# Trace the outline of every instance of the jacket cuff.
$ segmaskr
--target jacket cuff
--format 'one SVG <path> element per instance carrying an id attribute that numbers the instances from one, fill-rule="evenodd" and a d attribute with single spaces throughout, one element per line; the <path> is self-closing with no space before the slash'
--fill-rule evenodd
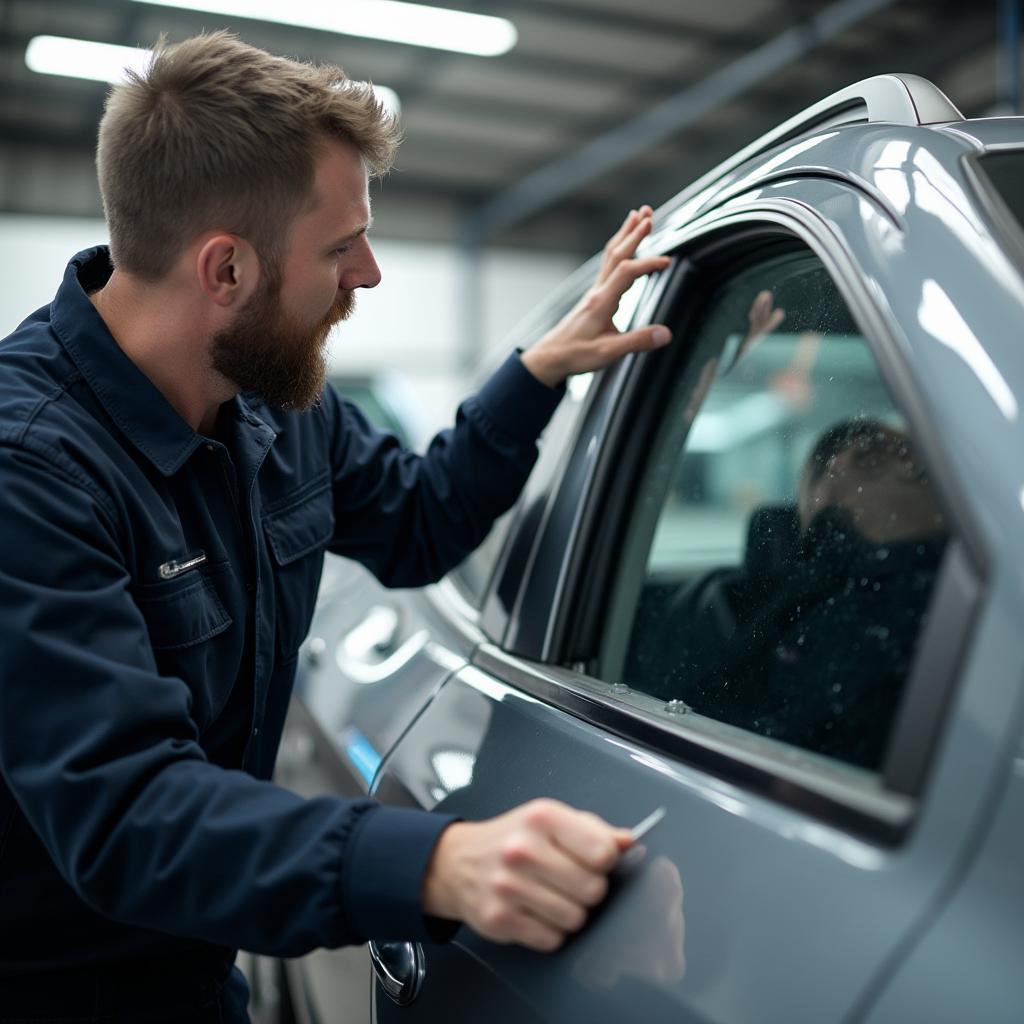
<path id="1" fill-rule="evenodd" d="M 403 808 L 377 806 L 362 815 L 350 840 L 341 881 L 341 904 L 350 930 L 362 940 L 397 941 L 443 941 L 451 935 L 438 919 L 426 917 L 422 912 L 421 893 L 423 879 L 432 854 L 442 831 L 458 819 L 454 816 Z"/>
<path id="2" fill-rule="evenodd" d="M 480 410 L 503 434 L 523 443 L 533 444 L 548 422 L 565 392 L 565 387 L 550 388 L 532 375 L 522 362 L 518 350 L 505 361 L 477 393 L 473 400 Z"/>

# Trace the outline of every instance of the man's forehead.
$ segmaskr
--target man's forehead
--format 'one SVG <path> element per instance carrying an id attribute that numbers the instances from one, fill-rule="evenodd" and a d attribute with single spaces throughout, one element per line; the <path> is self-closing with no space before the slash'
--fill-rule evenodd
<path id="1" fill-rule="evenodd" d="M 354 239 L 368 230 L 372 225 L 373 219 L 368 192 L 364 189 L 360 194 L 344 193 L 337 190 L 326 191 L 314 189 L 315 200 L 300 215 L 307 229 L 320 236 L 334 239 L 340 243 Z"/>
<path id="2" fill-rule="evenodd" d="M 342 229 L 343 233 L 331 236 L 333 240 L 331 244 L 343 245 L 356 239 L 370 229 L 373 220 L 372 215 L 368 215 L 364 221 L 350 230 Z"/>

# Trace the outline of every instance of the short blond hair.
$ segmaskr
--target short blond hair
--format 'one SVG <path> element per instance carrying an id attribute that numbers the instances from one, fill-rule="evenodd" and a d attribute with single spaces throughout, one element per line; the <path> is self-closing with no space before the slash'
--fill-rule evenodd
<path id="1" fill-rule="evenodd" d="M 260 259 L 276 267 L 291 219 L 312 199 L 315 162 L 326 139 L 346 139 L 362 154 L 370 176 L 382 175 L 390 168 L 401 134 L 396 120 L 385 111 L 369 84 L 350 80 L 338 66 L 304 64 L 248 46 L 228 32 L 196 36 L 173 46 L 159 41 L 145 74 L 132 73 L 109 93 L 99 131 L 97 165 L 114 266 L 147 280 L 163 278 L 194 236 L 208 229 L 222 229 L 242 236 L 255 247 Z"/>

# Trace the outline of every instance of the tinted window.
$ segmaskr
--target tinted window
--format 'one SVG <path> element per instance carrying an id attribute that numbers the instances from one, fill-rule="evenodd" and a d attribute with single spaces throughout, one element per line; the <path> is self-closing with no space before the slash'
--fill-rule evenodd
<path id="1" fill-rule="evenodd" d="M 911 662 L 946 541 L 945 519 L 906 422 L 886 391 L 873 357 L 826 272 L 814 255 L 796 254 L 772 259 L 737 275 L 714 292 L 692 335 L 692 354 L 669 401 L 631 522 L 601 662 L 602 677 L 735 726 L 865 767 L 878 767 Z"/>
<path id="2" fill-rule="evenodd" d="M 1024 151 L 1000 151 L 984 154 L 979 160 L 979 164 L 986 177 L 998 193 L 1016 220 L 1019 226 L 1024 228 Z"/>
<path id="3" fill-rule="evenodd" d="M 449 575 L 469 602 L 478 609 L 483 603 L 484 595 L 501 555 L 520 506 L 516 505 L 497 520 L 485 540 Z M 559 460 L 565 455 L 571 428 L 578 416 L 580 405 L 589 387 L 589 376 L 570 379 L 567 395 L 539 439 L 539 461 L 533 472 L 541 469 L 541 463 L 554 459 Z M 569 283 L 562 291 L 554 296 L 540 314 L 531 316 L 517 327 L 500 347 L 501 358 L 514 347 L 527 348 L 558 322 L 576 303 L 591 279 L 585 275 L 581 281 Z M 479 381 L 480 386 L 486 381 L 486 376 Z"/>

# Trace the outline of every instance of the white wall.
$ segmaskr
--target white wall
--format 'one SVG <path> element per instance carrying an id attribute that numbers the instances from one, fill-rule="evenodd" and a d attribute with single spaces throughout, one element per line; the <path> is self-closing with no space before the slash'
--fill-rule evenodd
<path id="1" fill-rule="evenodd" d="M 462 379 L 457 364 L 460 329 L 460 276 L 458 252 L 451 245 L 378 239 L 373 242 L 384 279 L 376 289 L 359 291 L 355 316 L 337 328 L 330 342 L 332 366 L 342 372 L 398 371 L 412 378 L 423 405 L 423 426 L 431 430 L 450 421 L 456 401 L 474 382 Z M 0 266 L 0 338 L 11 332 L 30 312 L 50 301 L 61 280 L 68 260 L 78 250 L 106 241 L 106 228 L 101 220 L 8 216 L 0 216 Z M 481 268 L 482 300 L 481 364 L 494 364 L 494 350 L 508 331 L 580 262 L 574 255 L 500 250 L 486 251 Z"/>

